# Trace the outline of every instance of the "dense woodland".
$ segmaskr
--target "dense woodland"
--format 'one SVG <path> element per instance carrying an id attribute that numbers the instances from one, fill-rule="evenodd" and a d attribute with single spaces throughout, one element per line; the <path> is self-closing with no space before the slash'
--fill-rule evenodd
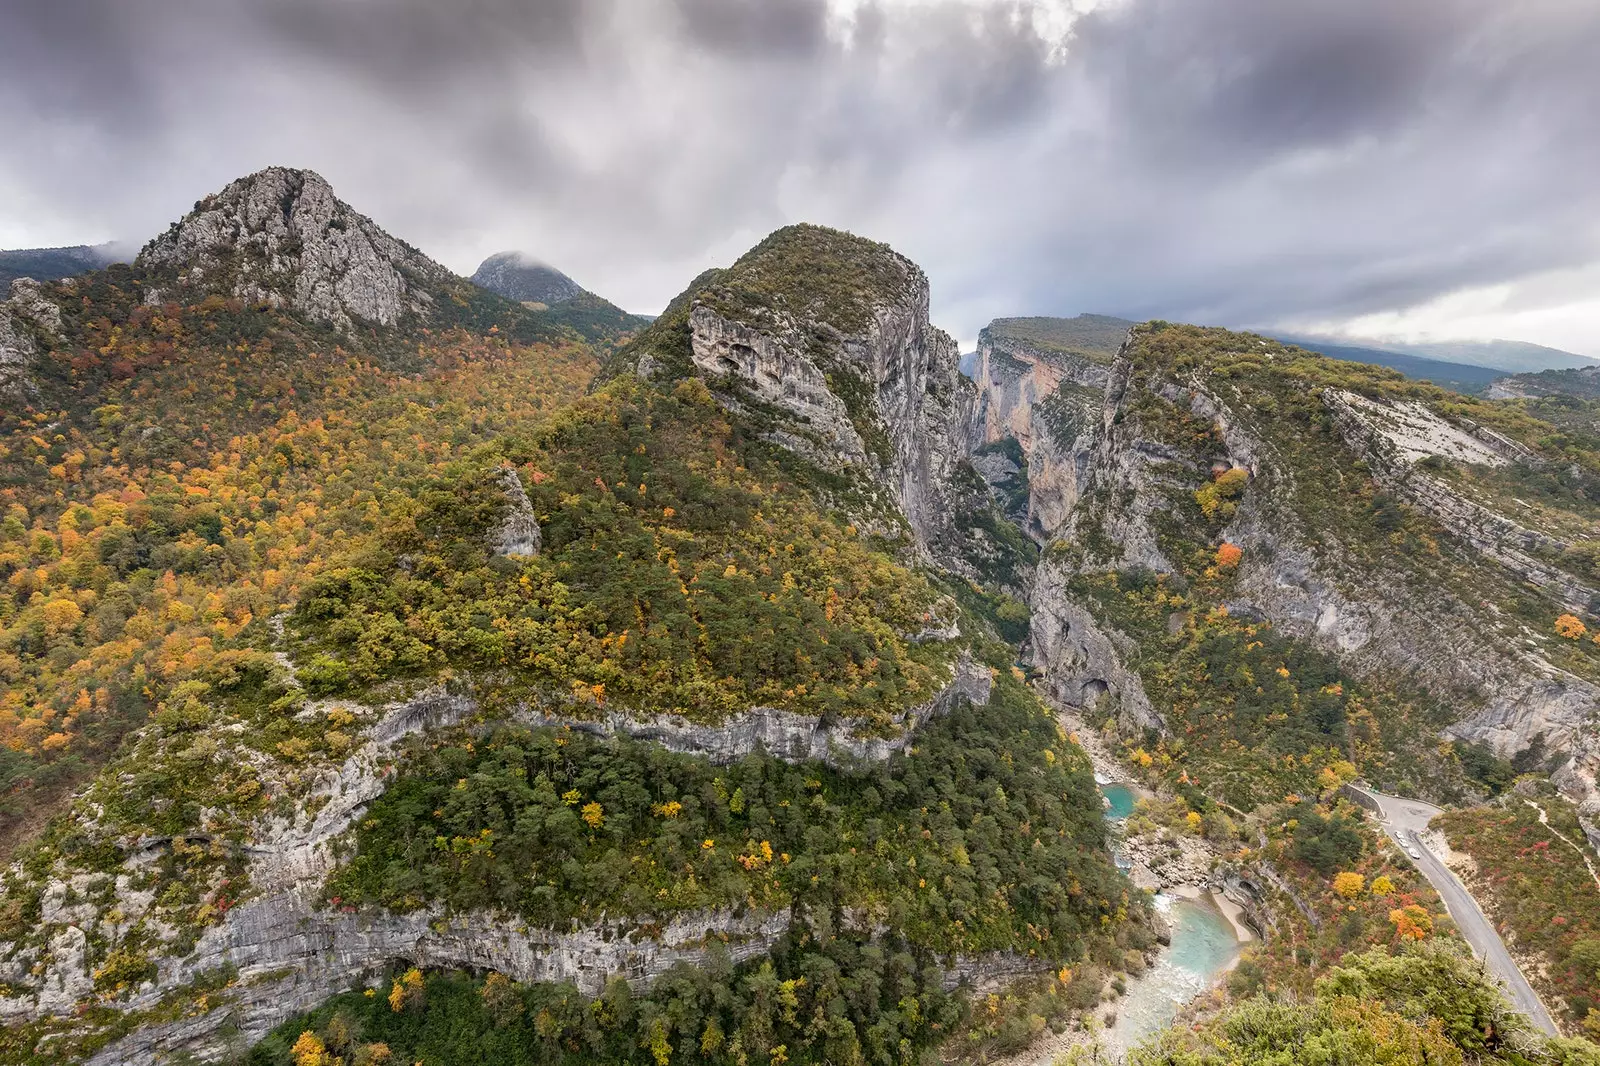
<path id="1" fill-rule="evenodd" d="M 375 351 L 285 315 L 213 298 L 192 306 L 145 307 L 124 267 L 74 282 L 83 314 L 65 330 L 78 347 L 50 353 L 44 391 L 60 405 L 0 414 L 0 763 L 1 849 L 15 844 L 14 830 L 37 824 L 36 794 L 53 805 L 62 784 L 84 779 L 147 714 L 206 696 L 206 673 L 217 654 L 269 643 L 269 621 L 297 601 L 303 585 L 452 461 L 490 438 L 537 423 L 547 412 L 578 397 L 597 365 L 591 350 L 571 342 L 531 349 L 457 330 L 421 334 Z"/>

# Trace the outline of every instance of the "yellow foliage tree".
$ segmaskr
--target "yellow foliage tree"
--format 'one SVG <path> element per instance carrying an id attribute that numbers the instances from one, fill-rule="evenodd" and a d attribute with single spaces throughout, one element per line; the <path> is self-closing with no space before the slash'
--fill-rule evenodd
<path id="1" fill-rule="evenodd" d="M 328 1052 L 323 1042 L 314 1031 L 306 1030 L 300 1035 L 291 1049 L 291 1055 L 296 1066 L 333 1066 L 335 1061 Z"/>
<path id="2" fill-rule="evenodd" d="M 1333 883 L 1334 891 L 1343 898 L 1354 899 L 1360 896 L 1365 887 L 1365 878 L 1361 874 L 1353 872 L 1340 872 L 1335 877 Z"/>
<path id="3" fill-rule="evenodd" d="M 392 1011 L 397 1013 L 420 1008 L 423 1004 L 425 995 L 423 977 L 419 969 L 412 967 L 399 978 L 395 979 L 388 997 L 388 1002 Z"/>
<path id="4" fill-rule="evenodd" d="M 1569 640 L 1580 640 L 1587 632 L 1587 628 L 1583 622 L 1575 616 L 1570 614 L 1563 614 L 1556 619 L 1555 628 L 1558 635 Z"/>
<path id="5" fill-rule="evenodd" d="M 1381 875 L 1375 878 L 1371 885 L 1371 893 L 1376 896 L 1385 896 L 1393 894 L 1395 887 L 1391 879 L 1386 875 Z"/>

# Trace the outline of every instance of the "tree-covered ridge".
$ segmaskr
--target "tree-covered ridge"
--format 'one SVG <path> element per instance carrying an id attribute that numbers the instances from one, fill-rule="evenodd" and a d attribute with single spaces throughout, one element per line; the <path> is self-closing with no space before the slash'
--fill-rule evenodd
<path id="1" fill-rule="evenodd" d="M 932 697 L 948 676 L 949 642 L 920 636 L 943 626 L 954 606 L 941 603 L 928 582 L 823 513 L 723 413 L 697 379 L 663 392 L 626 377 L 576 405 L 543 432 L 521 441 L 508 440 L 446 482 L 419 493 L 413 506 L 355 555 L 307 589 L 293 616 L 307 686 L 317 693 L 358 693 L 387 678 L 427 675 L 447 666 L 502 670 L 534 692 L 597 709 L 614 705 L 633 712 L 677 714 L 712 724 L 755 705 L 859 722 L 866 731 L 889 731 L 897 714 Z M 486 473 L 503 460 L 519 469 L 544 531 L 544 549 L 536 558 L 493 558 L 487 535 L 505 506 L 505 495 Z"/>
<path id="2" fill-rule="evenodd" d="M 1428 942 L 1394 952 L 1376 949 L 1346 958 L 1340 966 L 1318 980 L 1310 999 L 1258 997 L 1233 1005 L 1198 1025 L 1172 1028 L 1129 1054 L 1129 1066 L 1435 1066 L 1593 1066 L 1600 1061 L 1600 1048 L 1586 1041 L 1545 1038 L 1517 1013 L 1463 947 Z"/>
<path id="3" fill-rule="evenodd" d="M 907 286 L 925 282 L 920 268 L 888 246 L 835 229 L 800 223 L 776 230 L 709 283 L 702 299 L 726 317 L 761 325 L 763 316 L 781 314 L 822 323 L 844 334 L 860 334 L 868 329 L 874 309 L 899 296 Z"/>
<path id="4" fill-rule="evenodd" d="M 988 706 L 961 705 L 922 728 L 913 753 L 845 772 L 755 754 L 725 768 L 645 744 L 601 742 L 572 731 L 509 728 L 467 738 L 420 738 L 395 781 L 356 831 L 357 853 L 327 886 L 337 903 L 372 902 L 408 910 L 440 898 L 459 908 L 500 907 L 542 926 L 623 917 L 660 919 L 687 910 L 743 906 L 815 915 L 849 913 L 938 953 L 1010 951 L 1056 963 L 1077 961 L 1097 933 L 1143 911 L 1109 861 L 1095 787 L 1082 751 L 1064 738 L 1050 713 L 1022 685 L 1003 677 Z"/>
<path id="5" fill-rule="evenodd" d="M 1471 866 L 1464 874 L 1516 949 L 1536 954 L 1542 966 L 1523 968 L 1551 1007 L 1564 1007 L 1566 1019 L 1591 1037 L 1600 1035 L 1600 889 L 1594 870 L 1597 863 L 1576 809 L 1547 785 L 1542 787 L 1529 777 L 1490 805 L 1446 812 L 1434 821 L 1455 850 L 1471 857 Z"/>
<path id="6" fill-rule="evenodd" d="M 410 341 L 354 349 L 289 315 L 211 299 L 191 307 L 144 307 L 108 272 L 80 279 L 83 312 L 67 330 L 81 348 L 76 356 L 59 353 L 45 364 L 73 398 L 66 407 L 6 412 L 0 432 L 0 638 L 0 790 L 13 812 L 27 809 L 32 785 L 81 777 L 127 729 L 169 703 L 178 685 L 200 681 L 217 653 L 267 643 L 269 620 L 296 600 L 303 583 L 452 460 L 490 438 L 537 423 L 551 408 L 580 395 L 596 364 L 591 353 L 576 346 L 528 348 L 459 331 L 419 335 Z"/>

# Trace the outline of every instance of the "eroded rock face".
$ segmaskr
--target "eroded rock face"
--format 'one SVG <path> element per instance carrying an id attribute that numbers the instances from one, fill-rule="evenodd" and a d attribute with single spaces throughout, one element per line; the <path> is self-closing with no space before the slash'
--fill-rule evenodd
<path id="1" fill-rule="evenodd" d="M 867 327 L 857 333 L 841 333 L 819 317 L 800 317 L 784 312 L 764 313 L 759 324 L 738 320 L 702 302 L 689 313 L 694 366 L 714 384 L 723 379 L 736 380 L 744 393 L 779 416 L 768 436 L 826 469 L 860 469 L 892 494 L 918 545 L 924 552 L 948 534 L 951 517 L 950 486 L 957 466 L 966 460 L 974 389 L 959 371 L 959 352 L 953 339 L 928 323 L 928 281 L 919 269 L 902 259 L 904 284 L 873 306 Z"/>
<path id="2" fill-rule="evenodd" d="M 973 422 L 974 464 L 1003 498 L 1008 484 L 1020 474 L 1026 480 L 1027 504 L 1019 517 L 1027 534 L 1046 544 L 1064 528 L 1085 485 L 1092 446 L 1098 432 L 1109 368 L 1083 356 L 1047 351 L 1014 338 L 997 336 L 987 329 L 980 333 L 974 377 L 978 392 Z M 1015 472 L 987 457 L 998 457 L 994 446 L 1008 439 L 1018 442 L 1027 469 Z"/>
<path id="3" fill-rule="evenodd" d="M 347 331 L 358 321 L 390 326 L 408 315 L 427 316 L 433 301 L 426 288 L 455 278 L 445 268 L 389 234 L 336 198 L 327 181 L 312 171 L 273 167 L 235 181 L 198 204 L 194 211 L 143 248 L 134 265 L 154 278 L 170 277 L 172 293 L 219 294 L 294 310 Z M 165 285 L 148 294 L 157 302 L 172 295 Z"/>
<path id="4" fill-rule="evenodd" d="M 493 970 L 521 982 L 573 982 L 585 995 L 599 995 L 610 976 L 621 976 L 642 988 L 678 963 L 701 964 L 716 950 L 737 963 L 769 952 L 790 926 L 789 913 L 704 911 L 677 917 L 646 933 L 631 923 L 610 922 L 566 932 L 528 928 L 513 916 L 481 913 L 446 918 L 437 907 L 406 914 L 349 914 L 322 905 L 315 885 L 256 899 L 231 911 L 228 923 L 208 930 L 191 956 L 126 1005 L 130 1011 L 155 1006 L 163 989 L 180 985 L 226 963 L 238 968 L 238 981 L 224 1003 L 209 1012 L 167 1025 L 148 1026 L 107 1046 L 88 1061 L 95 1066 L 153 1062 L 180 1050 L 208 1061 L 247 1049 L 278 1025 L 342 992 L 377 981 L 388 962 L 404 961 L 420 967 Z"/>
<path id="5" fill-rule="evenodd" d="M 1028 648 L 1031 664 L 1042 673 L 1044 692 L 1056 706 L 1110 715 L 1124 734 L 1147 728 L 1164 729 L 1164 722 L 1149 700 L 1138 675 L 1124 664 L 1131 643 L 1121 635 L 1103 628 L 1085 605 L 1071 598 L 1064 589 L 1070 573 L 1046 563 L 1038 572 L 1030 604 L 1033 615 Z"/>
<path id="6" fill-rule="evenodd" d="M 768 952 L 791 923 L 787 912 L 707 912 L 676 916 L 645 928 L 646 917 L 567 930 L 531 928 L 514 916 L 481 911 L 448 916 L 437 905 L 408 914 L 330 907 L 321 900 L 321 885 L 340 860 L 340 841 L 388 785 L 400 747 L 410 736 L 474 721 L 482 709 L 470 695 L 432 689 L 386 708 L 355 753 L 313 779 L 292 818 L 266 816 L 253 828 L 246 849 L 251 896 L 206 928 L 192 951 L 182 957 L 160 956 L 158 976 L 115 1005 L 128 1013 L 151 1009 L 170 993 L 231 965 L 239 977 L 207 1013 L 171 1024 L 141 1027 L 89 1060 L 101 1064 L 151 1062 L 179 1050 L 210 1061 L 261 1038 L 271 1028 L 401 961 L 421 966 L 494 969 L 520 981 L 572 981 L 591 995 L 613 974 L 644 986 L 678 962 L 701 963 L 715 950 L 740 961 Z M 598 722 L 526 707 L 513 716 L 531 725 L 562 725 L 606 736 L 625 736 L 725 763 L 760 750 L 789 760 L 820 759 L 836 766 L 884 759 L 913 743 L 917 728 L 961 699 L 987 703 L 992 685 L 989 669 L 963 657 L 941 694 L 904 714 L 893 737 L 858 737 L 847 725 L 757 707 L 718 726 L 704 726 L 667 716 L 632 718 L 615 713 Z M 85 929 L 107 929 L 95 906 L 70 903 L 88 884 L 54 882 L 44 892 L 48 941 L 42 956 L 1 952 L 0 976 L 13 990 L 0 1000 L 0 1023 L 70 1013 L 95 989 Z M 123 930 L 150 908 L 154 894 L 124 891 L 121 878 L 116 898 Z M 169 842 L 148 840 L 129 847 L 128 869 L 153 860 Z"/>
<path id="7" fill-rule="evenodd" d="M 61 329 L 60 307 L 50 300 L 39 283 L 29 278 L 18 278 L 12 282 L 9 299 L 0 304 L 0 399 L 22 401 L 37 394 L 37 387 L 29 373 L 40 353 L 40 340 L 50 343 Z"/>
<path id="8" fill-rule="evenodd" d="M 1341 390 L 1331 390 L 1323 397 L 1349 447 L 1367 461 L 1378 484 L 1415 504 L 1480 553 L 1557 599 L 1568 611 L 1581 614 L 1600 601 L 1600 589 L 1529 553 L 1531 548 L 1559 554 L 1571 546 L 1566 541 L 1526 527 L 1508 517 L 1463 496 L 1420 464 L 1431 458 L 1494 467 L 1520 462 L 1532 466 L 1544 465 L 1526 447 L 1482 426 L 1460 427 L 1446 421 L 1420 404 L 1384 404 Z"/>

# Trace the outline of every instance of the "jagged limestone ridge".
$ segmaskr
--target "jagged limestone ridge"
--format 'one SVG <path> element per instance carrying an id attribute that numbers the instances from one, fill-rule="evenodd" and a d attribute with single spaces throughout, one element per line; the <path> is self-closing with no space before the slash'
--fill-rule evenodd
<path id="1" fill-rule="evenodd" d="M 309 318 L 348 331 L 357 321 L 392 326 L 407 316 L 427 316 L 435 302 L 431 288 L 456 280 L 450 271 L 394 237 L 336 197 L 328 183 L 314 171 L 272 167 L 232 182 L 219 192 L 199 201 L 191 213 L 146 245 L 135 261 L 135 268 L 164 283 L 149 295 L 156 303 L 173 293 L 216 293 L 300 312 Z"/>

